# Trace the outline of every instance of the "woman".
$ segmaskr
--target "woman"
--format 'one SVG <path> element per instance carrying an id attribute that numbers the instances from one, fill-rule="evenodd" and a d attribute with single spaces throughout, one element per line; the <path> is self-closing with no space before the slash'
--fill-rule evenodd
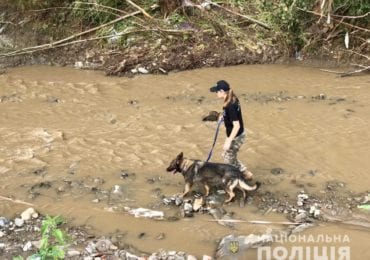
<path id="1" fill-rule="evenodd" d="M 245 141 L 246 135 L 244 130 L 244 126 L 243 122 L 241 109 L 239 101 L 237 97 L 226 81 L 220 79 L 214 87 L 210 88 L 210 92 L 216 92 L 218 98 L 223 99 L 224 102 L 223 107 L 223 114 L 220 120 L 223 118 L 226 129 L 226 133 L 227 137 L 224 144 L 223 149 L 223 153 L 222 155 L 225 163 L 230 164 L 234 166 L 240 170 L 244 175 L 246 179 L 251 179 L 253 176 L 253 174 L 247 170 L 246 166 L 240 161 L 237 158 L 237 154 L 241 146 Z"/>

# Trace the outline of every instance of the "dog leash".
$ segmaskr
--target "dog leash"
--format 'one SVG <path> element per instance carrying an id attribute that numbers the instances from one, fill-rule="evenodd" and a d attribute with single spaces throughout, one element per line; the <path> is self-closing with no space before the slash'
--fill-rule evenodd
<path id="1" fill-rule="evenodd" d="M 224 121 L 223 118 L 223 116 L 219 121 L 217 127 L 213 143 L 212 147 L 209 153 L 208 157 L 206 161 L 207 162 L 209 161 L 212 155 L 213 150 L 215 146 L 219 131 L 220 126 L 223 121 Z"/>

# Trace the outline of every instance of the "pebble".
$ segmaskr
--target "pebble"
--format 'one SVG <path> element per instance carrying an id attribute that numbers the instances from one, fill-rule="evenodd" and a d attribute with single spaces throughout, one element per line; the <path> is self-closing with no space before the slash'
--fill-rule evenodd
<path id="1" fill-rule="evenodd" d="M 0 249 L 6 248 L 5 247 L 5 243 L 0 243 Z"/>
<path id="2" fill-rule="evenodd" d="M 21 219 L 23 220 L 27 220 L 31 219 L 32 215 L 35 213 L 36 213 L 34 209 L 33 208 L 29 208 L 24 211 L 23 212 L 21 215 Z"/>
<path id="3" fill-rule="evenodd" d="M 76 250 L 68 250 L 67 255 L 70 257 L 79 256 L 80 254 L 80 252 Z"/>
<path id="4" fill-rule="evenodd" d="M 32 248 L 32 244 L 31 241 L 29 241 L 24 245 L 23 250 L 25 252 L 31 249 Z"/>
<path id="5" fill-rule="evenodd" d="M 15 218 L 15 220 L 14 221 L 16 226 L 18 227 L 22 227 L 24 224 L 24 220 L 20 218 Z"/>
<path id="6" fill-rule="evenodd" d="M 6 234 L 4 232 L 0 231 L 0 238 L 1 238 Z"/>
<path id="7" fill-rule="evenodd" d="M 0 217 L 0 227 L 4 227 L 9 221 L 4 217 Z"/>
<path id="8" fill-rule="evenodd" d="M 97 251 L 101 252 L 105 252 L 109 250 L 109 249 L 112 244 L 109 240 L 105 239 L 101 240 L 100 240 L 96 243 L 96 247 Z"/>
<path id="9" fill-rule="evenodd" d="M 142 67 L 140 67 L 138 68 L 138 72 L 139 72 L 143 74 L 148 74 L 149 72 L 146 68 Z"/>

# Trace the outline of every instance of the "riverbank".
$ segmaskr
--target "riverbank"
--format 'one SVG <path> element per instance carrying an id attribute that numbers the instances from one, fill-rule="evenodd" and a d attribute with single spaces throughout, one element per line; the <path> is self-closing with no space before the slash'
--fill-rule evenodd
<path id="1" fill-rule="evenodd" d="M 369 131 L 367 77 L 340 78 L 313 68 L 295 66 L 259 65 L 203 69 L 169 74 L 165 76 L 148 75 L 131 78 L 104 77 L 104 73 L 55 67 L 34 66 L 11 69 L 0 76 L 1 136 L 6 137 L 0 150 L 2 196 L 32 204 L 41 215 L 63 215 L 67 222 L 63 229 L 82 229 L 86 231 L 85 239 L 76 250 L 81 257 L 90 257 L 88 236 L 94 236 L 93 240 L 109 239 L 117 249 L 108 252 L 114 254 L 124 249 L 132 254 L 148 256 L 162 248 L 166 252 L 186 252 L 201 260 L 204 255 L 215 256 L 221 240 L 231 234 L 236 236 L 289 234 L 294 230 L 308 236 L 319 233 L 349 235 L 354 260 L 368 252 L 364 242 L 368 240 L 368 212 L 357 207 L 368 204 L 368 184 L 367 166 Z M 170 175 L 164 170 L 176 154 L 183 150 L 186 157 L 203 159 L 208 152 L 216 126 L 214 122 L 203 122 L 202 118 L 220 104 L 209 92 L 209 85 L 216 80 L 215 76 L 229 80 L 238 96 L 245 112 L 248 132 L 247 144 L 239 153 L 262 186 L 260 190 L 250 195 L 244 208 L 239 208 L 239 200 L 221 207 L 225 195 L 221 192 L 213 192 L 213 205 L 219 205 L 211 210 L 207 201 L 199 212 L 189 211 L 193 201 L 177 202 L 175 194 L 184 190 L 183 176 Z M 15 242 L 6 238 L 17 236 L 15 225 L 10 225 L 2 238 L 9 252 L 27 255 L 37 251 L 22 251 L 28 241 L 39 241 L 27 237 L 28 228 L 24 228 L 24 240 Z M 28 206 L 1 199 L 0 215 L 14 222 Z M 220 162 L 221 146 L 218 142 L 211 161 Z M 157 220 L 146 217 L 135 217 L 135 213 L 150 216 L 154 214 L 164 219 Z M 256 257 L 256 249 L 245 249 L 246 253 Z M 244 248 L 253 244 L 249 239 Z"/>

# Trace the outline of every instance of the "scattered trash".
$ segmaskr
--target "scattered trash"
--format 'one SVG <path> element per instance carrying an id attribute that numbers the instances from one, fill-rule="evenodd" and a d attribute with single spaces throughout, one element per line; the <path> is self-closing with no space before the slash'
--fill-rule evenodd
<path id="1" fill-rule="evenodd" d="M 164 217 L 164 213 L 161 211 L 156 211 L 144 208 L 138 208 L 134 209 L 130 209 L 129 208 L 128 213 L 133 215 L 136 217 L 141 217 L 157 219 L 163 219 Z"/>

